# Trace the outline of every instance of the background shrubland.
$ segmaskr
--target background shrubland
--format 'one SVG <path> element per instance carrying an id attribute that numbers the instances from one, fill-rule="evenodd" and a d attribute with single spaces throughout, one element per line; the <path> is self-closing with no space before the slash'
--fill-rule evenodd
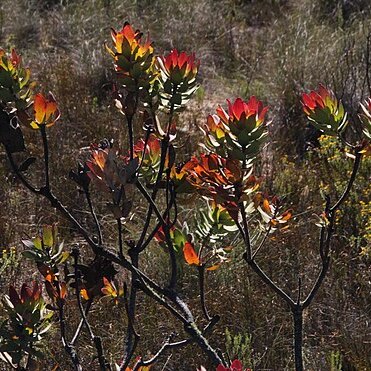
<path id="1" fill-rule="evenodd" d="M 295 220 L 290 229 L 272 238 L 259 254 L 262 267 L 289 292 L 295 292 L 299 271 L 306 290 L 314 280 L 318 267 L 316 215 L 322 210 L 321 189 L 335 195 L 340 193 L 351 170 L 351 164 L 336 142 L 309 127 L 301 110 L 300 95 L 304 90 L 316 88 L 320 82 L 332 88 L 351 114 L 351 120 L 357 120 L 358 102 L 371 94 L 371 6 L 368 0 L 244 0 L 160 0 L 116 0 L 66 1 L 48 0 L 2 0 L 0 4 L 0 44 L 3 48 L 16 47 L 44 91 L 52 90 L 59 102 L 62 118 L 50 133 L 52 169 L 56 191 L 64 202 L 83 218 L 82 199 L 68 179 L 69 170 L 75 167 L 76 152 L 84 161 L 90 143 L 113 137 L 126 145 L 120 116 L 111 104 L 110 84 L 113 79 L 111 61 L 102 45 L 109 40 L 110 27 L 119 28 L 126 19 L 143 31 L 148 30 L 158 53 L 175 48 L 194 52 L 201 61 L 200 78 L 201 87 L 185 113 L 179 117 L 180 156 L 186 159 L 198 148 L 199 128 L 218 103 L 224 105 L 227 98 L 257 96 L 270 106 L 270 144 L 265 150 L 257 169 L 258 175 L 263 177 L 264 189 L 284 197 L 286 204 L 294 210 Z M 370 183 L 370 159 L 364 161 L 350 198 L 339 215 L 330 274 L 306 317 L 305 360 L 309 370 L 371 370 L 370 331 L 371 192 Z M 222 316 L 213 339 L 223 350 L 226 344 L 232 359 L 237 354 L 245 365 L 258 369 L 293 369 L 291 327 L 288 308 L 277 299 L 241 261 L 243 246 L 237 246 L 229 263 L 207 277 L 207 299 L 211 312 Z M 0 177 L 7 180 L 0 183 L 0 246 L 3 251 L 0 263 L 0 292 L 6 292 L 9 283 L 16 284 L 38 276 L 21 256 L 20 238 L 34 233 L 41 224 L 59 221 L 59 232 L 68 245 L 82 242 L 46 203 L 33 197 L 16 182 L 5 159 L 5 154 L 1 153 Z M 113 360 L 118 360 L 122 351 L 124 315 L 113 305 L 102 300 L 92 311 L 91 322 L 98 326 Z M 159 339 L 174 328 L 166 313 L 144 297 L 139 296 L 143 303 L 138 312 L 142 341 L 138 354 L 157 349 Z M 165 369 L 194 369 L 206 361 L 196 346 L 189 346 L 170 358 Z M 160 280 L 166 276 L 167 257 L 155 242 L 142 261 L 148 263 L 147 271 Z M 57 332 L 48 340 L 46 369 L 58 363 L 63 371 L 68 368 Z M 180 290 L 196 303 L 197 281 L 189 267 L 183 269 Z M 124 225 L 128 238 L 137 238 L 140 232 L 140 217 L 146 210 L 139 207 L 136 211 L 137 217 Z M 98 209 L 107 241 L 114 227 L 106 217 L 109 213 L 101 199 Z M 81 341 L 85 363 L 93 359 L 87 335 Z M 183 205 L 179 215 L 183 220 L 190 220 L 193 205 Z M 35 153 L 42 150 L 35 139 L 29 150 Z M 101 319 L 108 307 L 112 317 L 103 324 Z M 72 324 L 78 321 L 72 312 L 65 315 Z M 36 135 L 30 130 L 25 136 Z"/>

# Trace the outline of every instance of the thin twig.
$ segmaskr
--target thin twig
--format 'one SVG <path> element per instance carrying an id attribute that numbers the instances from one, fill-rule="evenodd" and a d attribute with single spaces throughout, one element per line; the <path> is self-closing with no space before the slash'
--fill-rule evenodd
<path id="1" fill-rule="evenodd" d="M 210 321 L 212 317 L 210 317 L 209 313 L 208 313 L 205 301 L 205 276 L 204 278 L 205 271 L 205 267 L 204 265 L 200 265 L 198 268 L 199 284 L 200 293 L 201 307 L 206 320 Z"/>
<path id="2" fill-rule="evenodd" d="M 326 204 L 325 213 L 328 218 L 328 224 L 321 228 L 320 237 L 320 252 L 322 263 L 322 267 L 312 288 L 302 305 L 303 309 L 309 306 L 316 295 L 324 280 L 326 276 L 329 267 L 330 261 L 329 253 L 331 240 L 334 231 L 334 227 L 336 216 L 336 212 L 345 200 L 349 194 L 354 182 L 361 162 L 362 154 L 356 152 L 356 156 L 354 161 L 353 166 L 352 172 L 347 185 L 342 194 L 336 203 L 331 207 L 329 198 L 327 199 Z M 326 231 L 327 235 L 325 236 Z"/>
<path id="3" fill-rule="evenodd" d="M 363 154 L 358 152 L 355 154 L 355 158 L 352 171 L 351 176 L 345 189 L 339 200 L 331 207 L 330 212 L 333 213 L 338 209 L 345 200 L 349 193 L 352 187 L 354 182 L 361 162 L 362 155 Z"/>
<path id="4" fill-rule="evenodd" d="M 94 220 L 94 221 L 98 235 L 98 241 L 99 245 L 102 245 L 103 240 L 102 235 L 102 233 L 99 221 L 95 212 L 91 199 L 89 190 L 86 190 L 85 193 L 86 198 L 89 208 L 91 214 Z"/>
<path id="5" fill-rule="evenodd" d="M 84 321 L 85 320 L 81 319 L 78 326 L 70 343 L 71 345 L 75 345 L 76 342 L 80 334 L 84 324 Z M 88 314 L 91 307 L 92 302 L 93 302 L 91 298 L 90 297 L 87 303 L 84 311 L 85 315 L 86 318 Z"/>
<path id="6" fill-rule="evenodd" d="M 49 149 L 46 131 L 46 126 L 44 125 L 40 125 L 40 129 L 43 145 L 44 155 L 45 175 L 45 188 L 49 190 L 50 188 L 49 161 Z"/>
<path id="7" fill-rule="evenodd" d="M 15 162 L 12 153 L 7 149 L 9 148 L 5 147 L 6 153 L 7 155 L 13 171 L 14 171 L 15 174 L 19 179 L 25 187 L 33 193 L 38 194 L 40 193 L 39 189 L 38 189 L 30 184 L 28 181 L 18 169 L 18 167 Z"/>
<path id="8" fill-rule="evenodd" d="M 130 294 L 129 303 L 125 297 L 125 309 L 127 316 L 128 321 L 126 342 L 125 347 L 125 353 L 122 364 L 120 366 L 120 370 L 126 370 L 126 369 L 130 362 L 140 339 L 140 336 L 135 329 L 134 325 L 135 315 L 136 302 L 137 292 L 137 288 L 134 281 L 132 279 L 132 285 Z"/>
<path id="9" fill-rule="evenodd" d="M 83 322 L 87 329 L 91 339 L 93 342 L 97 351 L 97 355 L 101 370 L 105 371 L 106 369 L 109 370 L 111 369 L 110 365 L 107 362 L 105 358 L 103 348 L 101 342 L 101 338 L 94 335 L 91 327 L 87 319 L 81 300 L 79 285 L 79 276 L 78 263 L 79 251 L 75 248 L 72 252 L 74 259 L 74 263 L 75 285 L 75 295 L 77 299 L 78 306 Z"/>
<path id="10" fill-rule="evenodd" d="M 118 218 L 117 221 L 118 238 L 119 242 L 119 256 L 123 256 L 123 246 L 122 231 L 122 227 L 121 218 Z"/>
<path id="11" fill-rule="evenodd" d="M 75 349 L 74 346 L 69 343 L 68 342 L 66 338 L 66 333 L 64 315 L 63 304 L 62 302 L 59 306 L 59 320 L 61 337 L 62 343 L 73 364 L 76 371 L 82 371 L 82 367 L 81 367 L 79 359 Z"/>
<path id="12" fill-rule="evenodd" d="M 40 194 L 49 200 L 52 206 L 61 212 L 64 217 L 72 223 L 97 255 L 105 257 L 111 261 L 120 265 L 136 275 L 140 283 L 140 289 L 168 310 L 178 319 L 182 322 L 186 331 L 199 345 L 209 356 L 215 364 L 226 364 L 217 351 L 211 347 L 206 339 L 199 330 L 193 320 L 188 307 L 174 292 L 162 289 L 142 272 L 131 264 L 124 256 L 120 257 L 102 247 L 93 241 L 89 234 L 59 200 L 53 194 L 50 189 L 43 187 L 39 191 L 32 188 L 28 188 L 35 193 Z M 63 306 L 60 310 L 60 323 L 63 345 L 68 352 L 75 363 L 77 371 L 81 369 L 75 350 L 65 339 L 65 326 L 63 318 Z M 155 213 L 161 223 L 166 226 L 163 218 L 156 205 L 138 180 L 136 183 L 137 187 L 152 206 Z M 166 301 L 170 300 L 175 304 L 186 314 L 187 319 Z M 171 241 L 167 233 L 167 242 L 171 247 Z"/>

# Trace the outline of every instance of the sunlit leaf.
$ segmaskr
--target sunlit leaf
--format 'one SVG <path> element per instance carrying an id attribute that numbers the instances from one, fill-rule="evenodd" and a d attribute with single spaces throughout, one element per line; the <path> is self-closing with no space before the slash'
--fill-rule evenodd
<path id="1" fill-rule="evenodd" d="M 184 257 L 186 261 L 189 265 L 200 265 L 200 261 L 198 256 L 195 251 L 191 243 L 187 242 L 186 242 L 183 248 Z"/>

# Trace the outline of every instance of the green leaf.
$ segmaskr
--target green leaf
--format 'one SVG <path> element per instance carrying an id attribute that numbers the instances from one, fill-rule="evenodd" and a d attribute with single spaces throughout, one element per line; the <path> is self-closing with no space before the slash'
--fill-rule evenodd
<path id="1" fill-rule="evenodd" d="M 42 258 L 42 255 L 36 251 L 34 250 L 26 250 L 22 252 L 22 254 L 25 258 L 38 261 L 39 260 Z"/>
<path id="2" fill-rule="evenodd" d="M 45 225 L 47 226 L 43 226 L 43 243 L 45 247 L 53 247 L 54 242 L 53 233 L 53 226 Z"/>

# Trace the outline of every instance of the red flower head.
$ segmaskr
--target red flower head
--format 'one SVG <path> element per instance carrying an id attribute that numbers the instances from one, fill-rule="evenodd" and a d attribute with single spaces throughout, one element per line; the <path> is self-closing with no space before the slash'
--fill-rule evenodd
<path id="1" fill-rule="evenodd" d="M 161 106 L 166 110 L 174 111 L 182 109 L 192 95 L 198 88 L 196 81 L 196 78 L 200 62 L 196 59 L 194 54 L 189 55 L 184 52 L 179 52 L 174 49 L 167 56 L 159 57 L 158 59 L 158 63 L 161 73 L 160 79 L 162 91 L 160 91 L 161 101 Z"/>
<path id="2" fill-rule="evenodd" d="M 268 107 L 264 107 L 262 103 L 253 96 L 246 102 L 238 97 L 233 104 L 228 100 L 228 114 L 220 105 L 216 111 L 217 115 L 209 115 L 204 130 L 206 137 L 206 147 L 212 151 L 216 150 L 218 154 L 240 160 L 249 159 L 253 159 L 258 153 L 261 145 L 267 135 L 266 125 L 263 124 Z"/>
<path id="3" fill-rule="evenodd" d="M 342 131 L 347 124 L 347 115 L 341 102 L 337 100 L 333 92 L 322 85 L 320 85 L 318 91 L 312 91 L 308 94 L 302 94 L 302 103 L 303 109 L 308 118 L 316 128 L 326 135 L 336 135 Z"/>
<path id="4" fill-rule="evenodd" d="M 194 80 L 197 74 L 200 63 L 195 57 L 194 53 L 190 55 L 186 54 L 184 51 L 179 53 L 176 49 L 173 49 L 168 55 L 160 58 L 159 59 L 160 66 L 162 71 L 170 80 L 174 84 L 178 85 L 185 82 L 189 83 Z"/>

